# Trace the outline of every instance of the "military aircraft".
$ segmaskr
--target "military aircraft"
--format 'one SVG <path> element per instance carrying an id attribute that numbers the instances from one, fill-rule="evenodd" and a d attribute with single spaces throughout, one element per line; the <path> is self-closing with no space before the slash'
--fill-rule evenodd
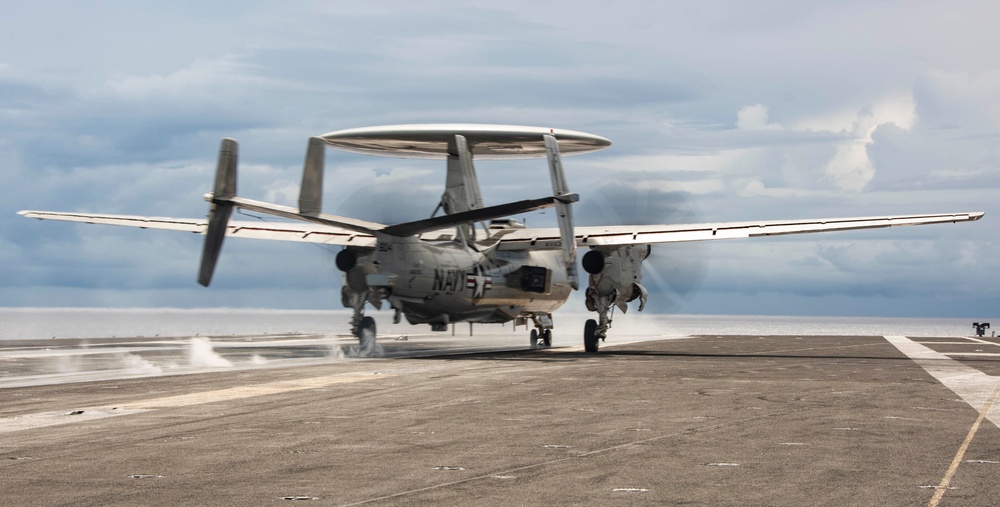
<path id="1" fill-rule="evenodd" d="M 405 317 L 410 324 L 429 324 L 437 332 L 456 322 L 533 324 L 529 339 L 532 347 L 551 345 L 553 315 L 579 287 L 576 248 L 586 248 L 581 264 L 589 276 L 585 296 L 586 307 L 598 317 L 586 321 L 583 332 L 584 350 L 595 353 L 607 336 L 614 307 L 627 312 L 628 303 L 638 299 L 641 312 L 649 295 L 642 283 L 642 264 L 655 244 L 973 221 L 981 219 L 983 212 L 751 222 L 574 227 L 572 208 L 580 197 L 569 190 L 561 157 L 609 148 L 611 141 L 596 135 L 571 130 L 518 126 L 469 124 L 417 124 L 339 130 L 309 139 L 297 208 L 237 196 L 238 143 L 232 139 L 222 139 L 213 191 L 204 196 L 210 204 L 207 220 L 21 210 L 20 215 L 33 218 L 183 231 L 206 234 L 198 278 L 200 285 L 209 286 L 225 237 L 309 242 L 344 246 L 335 257 L 336 267 L 343 272 L 342 304 L 353 311 L 350 328 L 365 349 L 375 344 L 375 320 L 364 313 L 368 304 L 379 310 L 386 302 L 394 311 L 395 324 Z M 321 208 L 326 147 L 370 155 L 446 160 L 445 190 L 430 218 L 398 224 L 383 224 L 323 213 Z M 484 206 L 473 159 L 547 158 L 552 195 L 491 206 Z M 528 228 L 510 216 L 554 207 L 559 228 Z M 235 207 L 292 220 L 278 223 L 230 221 Z"/>

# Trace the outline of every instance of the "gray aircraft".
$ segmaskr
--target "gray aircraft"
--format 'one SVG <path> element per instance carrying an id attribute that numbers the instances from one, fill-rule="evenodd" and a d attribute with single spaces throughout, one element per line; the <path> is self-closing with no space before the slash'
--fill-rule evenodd
<path id="1" fill-rule="evenodd" d="M 974 221 L 983 217 L 983 212 L 752 222 L 574 227 L 572 207 L 580 198 L 568 188 L 561 157 L 604 149 L 612 143 L 603 137 L 570 130 L 518 126 L 463 124 L 421 124 L 348 129 L 310 138 L 303 171 L 298 208 L 237 197 L 237 141 L 226 138 L 221 144 L 213 192 L 204 197 L 211 204 L 207 220 L 21 210 L 24 217 L 194 232 L 206 235 L 198 277 L 199 284 L 209 286 L 225 236 L 342 245 L 335 264 L 343 272 L 342 303 L 354 311 L 350 327 L 365 349 L 374 345 L 375 320 L 364 314 L 367 304 L 379 310 L 386 302 L 394 311 L 394 323 L 405 317 L 410 324 L 428 324 L 437 332 L 456 322 L 534 324 L 530 334 L 531 346 L 551 345 L 553 314 L 578 287 L 576 248 L 586 248 L 581 264 L 589 276 L 584 301 L 597 318 L 587 320 L 582 334 L 586 352 L 596 352 L 609 331 L 613 308 L 626 312 L 628 303 L 638 299 L 641 312 L 649 295 L 642 284 L 642 264 L 654 244 Z M 446 159 L 445 189 L 437 209 L 427 219 L 391 225 L 326 214 L 321 211 L 325 150 L 327 146 L 350 152 L 408 158 Z M 552 193 L 543 197 L 484 207 L 473 159 L 547 158 Z M 544 208 L 555 208 L 559 228 L 528 228 L 510 216 Z M 235 207 L 293 220 L 277 223 L 230 221 Z"/>

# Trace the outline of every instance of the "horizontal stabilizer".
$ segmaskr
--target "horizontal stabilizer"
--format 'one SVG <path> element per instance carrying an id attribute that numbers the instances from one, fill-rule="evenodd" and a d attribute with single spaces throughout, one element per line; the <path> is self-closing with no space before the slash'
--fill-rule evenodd
<path id="1" fill-rule="evenodd" d="M 238 197 L 226 201 L 240 208 L 289 219 L 305 221 L 349 230 L 365 234 L 374 234 L 384 228 L 383 224 L 321 213 L 313 214 L 301 214 L 297 208 Z"/>
<path id="2" fill-rule="evenodd" d="M 549 197 L 525 200 L 466 211 L 449 215 L 444 215 L 416 221 L 389 226 L 382 230 L 382 233 L 401 237 L 414 235 L 455 225 L 475 222 L 479 222 L 512 215 L 551 207 L 561 199 L 578 199 L 577 194 L 568 194 L 559 198 Z"/>
<path id="3" fill-rule="evenodd" d="M 240 208 L 290 219 L 315 223 L 372 235 L 379 233 L 402 237 L 415 235 L 425 232 L 441 229 L 459 224 L 478 222 L 551 207 L 558 202 L 576 202 L 579 198 L 577 194 L 570 193 L 557 197 L 549 197 L 519 201 L 447 215 L 389 226 L 373 222 L 321 213 L 310 215 L 303 214 L 292 207 L 237 197 L 224 201 Z"/>

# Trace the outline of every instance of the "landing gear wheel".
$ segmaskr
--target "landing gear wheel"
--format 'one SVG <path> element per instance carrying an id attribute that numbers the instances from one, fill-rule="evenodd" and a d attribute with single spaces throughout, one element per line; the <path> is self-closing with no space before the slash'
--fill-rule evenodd
<path id="1" fill-rule="evenodd" d="M 585 351 L 589 353 L 597 353 L 599 346 L 599 340 L 596 335 L 597 323 L 594 319 L 588 319 L 585 324 L 584 329 L 584 341 Z"/>
<path id="2" fill-rule="evenodd" d="M 364 353 L 370 351 L 374 348 L 376 339 L 376 324 L 374 318 L 367 316 L 362 318 L 357 331 L 357 337 L 359 341 L 359 345 Z"/>
<path id="3" fill-rule="evenodd" d="M 534 349 L 538 347 L 538 333 L 536 329 L 532 329 L 530 332 L 530 345 L 532 349 Z"/>
<path id="4" fill-rule="evenodd" d="M 547 329 L 542 332 L 542 337 L 543 345 L 546 347 L 551 347 L 551 340 L 552 334 L 551 329 Z"/>

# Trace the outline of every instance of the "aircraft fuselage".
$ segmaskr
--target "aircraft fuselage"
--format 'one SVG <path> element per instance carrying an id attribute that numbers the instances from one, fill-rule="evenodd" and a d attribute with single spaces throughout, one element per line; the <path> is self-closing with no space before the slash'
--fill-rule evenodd
<path id="1" fill-rule="evenodd" d="M 374 289 L 411 323 L 445 324 L 462 321 L 485 323 L 503 323 L 521 316 L 551 313 L 563 305 L 572 291 L 559 250 L 520 251 L 476 250 L 457 241 L 429 242 L 413 237 L 381 236 L 375 249 L 352 270 L 345 273 L 346 284 L 353 290 Z M 360 283 L 356 270 L 364 273 L 364 288 Z"/>

